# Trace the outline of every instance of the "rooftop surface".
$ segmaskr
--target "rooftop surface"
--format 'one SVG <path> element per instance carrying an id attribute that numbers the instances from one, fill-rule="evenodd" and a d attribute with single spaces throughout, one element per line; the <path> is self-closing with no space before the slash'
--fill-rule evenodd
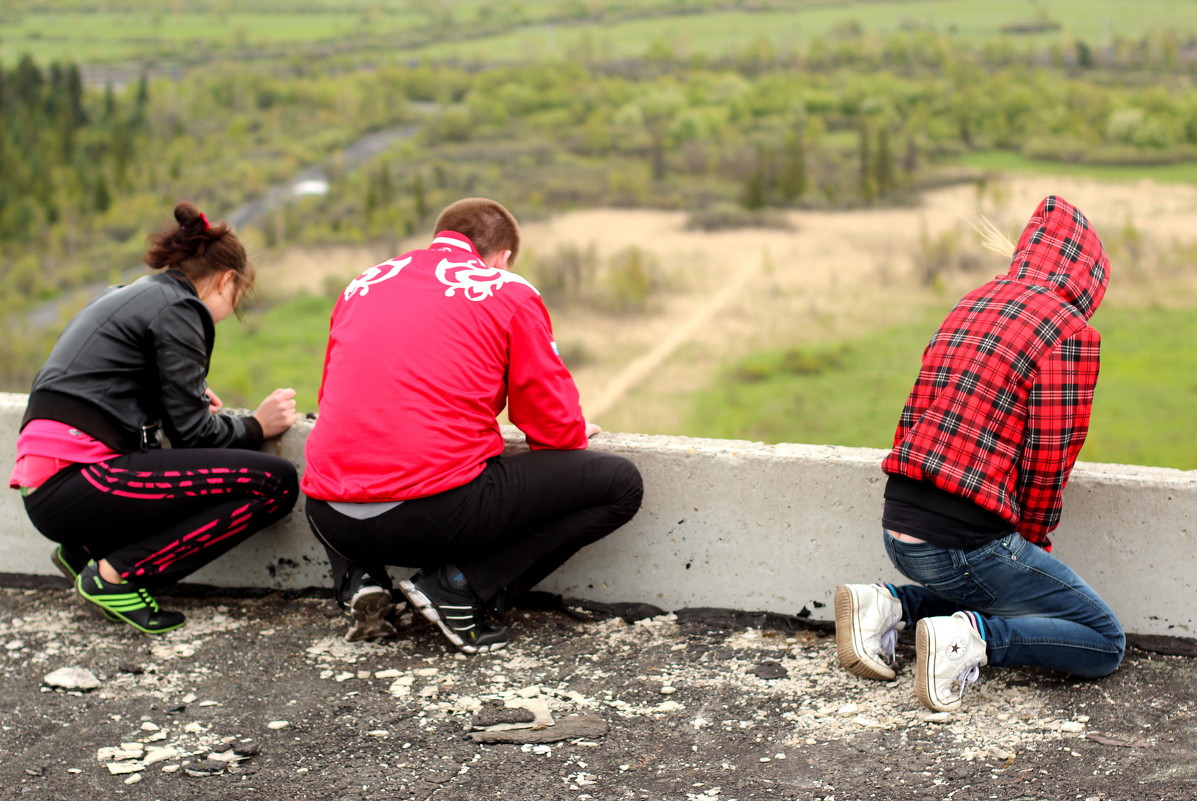
<path id="1" fill-rule="evenodd" d="M 188 614 L 185 628 L 153 639 L 95 617 L 60 579 L 6 576 L 0 597 L 0 798 L 267 799 L 346 801 L 489 799 L 608 801 L 620 799 L 851 801 L 858 799 L 1190 800 L 1197 797 L 1197 740 L 1194 735 L 1197 672 L 1192 641 L 1136 637 L 1123 668 L 1107 679 L 1085 682 L 1027 669 L 985 669 L 959 712 L 934 715 L 916 702 L 912 687 L 913 644 L 901 641 L 902 668 L 895 683 L 871 682 L 839 669 L 829 626 L 776 615 L 693 609 L 641 619 L 651 608 L 551 602 L 516 610 L 507 622 L 514 640 L 503 652 L 469 657 L 455 653 L 422 618 L 400 614 L 400 639 L 376 643 L 345 643 L 345 621 L 329 600 L 314 594 L 184 590 L 162 604 Z M 91 690 L 52 689 L 45 678 L 64 666 L 88 670 L 99 685 Z M 538 726 L 504 733 L 477 729 L 486 722 L 534 718 Z"/>

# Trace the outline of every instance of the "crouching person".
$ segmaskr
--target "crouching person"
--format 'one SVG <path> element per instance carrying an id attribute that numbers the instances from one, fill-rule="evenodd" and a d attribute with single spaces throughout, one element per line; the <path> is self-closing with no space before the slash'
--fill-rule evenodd
<path id="1" fill-rule="evenodd" d="M 243 246 L 227 224 L 212 224 L 190 203 L 179 203 L 174 212 L 175 222 L 154 233 L 144 261 L 156 273 L 108 290 L 90 303 L 67 325 L 35 379 L 17 443 L 17 459 L 9 485 L 21 490 L 28 515 L 41 534 L 60 544 L 53 552 L 54 564 L 75 583 L 78 593 L 110 619 L 155 635 L 183 626 L 184 615 L 160 609 L 152 591 L 179 580 L 289 513 L 299 496 L 296 469 L 288 460 L 258 451 L 264 440 L 284 433 L 296 419 L 293 389 L 275 389 L 249 417 L 226 414 L 206 382 L 216 325 L 230 315 L 253 284 L 254 272 Z M 160 448 L 159 433 L 165 433 L 172 447 Z"/>
<path id="2" fill-rule="evenodd" d="M 368 269 L 348 284 L 334 306 L 319 402 L 319 415 L 306 446 L 306 468 L 302 485 L 310 528 L 328 551 L 336 600 L 352 619 L 348 640 L 393 636 L 391 588 L 386 566 L 416 567 L 419 572 L 400 583 L 400 590 L 461 652 L 474 653 L 501 649 L 508 641 L 506 630 L 487 621 L 487 613 L 504 614 L 513 599 L 541 581 L 579 549 L 618 529 L 640 509 L 642 481 L 636 466 L 622 457 L 587 450 L 589 437 L 601 430 L 584 419 L 574 381 L 558 355 L 548 315 L 536 289 L 509 269 L 519 253 L 519 225 L 507 209 L 493 200 L 470 198 L 454 202 L 439 215 L 432 244 Z M 497 417 L 506 404 L 510 421 L 524 433 L 531 451 L 506 457 Z"/>
<path id="3" fill-rule="evenodd" d="M 1102 300 L 1109 278 L 1109 262 L 1098 235 L 1081 212 L 1058 197 L 1042 201 L 1020 237 L 1009 272 L 966 295 L 949 314 L 925 350 L 920 374 L 900 417 L 893 449 L 882 465 L 888 476 L 882 522 L 884 545 L 894 566 L 915 585 L 847 585 L 837 588 L 835 602 L 838 655 L 845 668 L 866 678 L 894 679 L 894 646 L 899 631 L 917 625 L 914 688 L 919 701 L 935 711 L 959 708 L 964 690 L 986 665 L 1029 665 L 1087 678 L 1106 676 L 1119 666 L 1126 646 L 1123 631 L 1112 610 L 1077 574 L 1050 553 L 1050 533 L 1060 521 L 1063 489 L 1087 434 L 1093 393 L 1098 376 L 1100 336 L 1087 322 Z"/>

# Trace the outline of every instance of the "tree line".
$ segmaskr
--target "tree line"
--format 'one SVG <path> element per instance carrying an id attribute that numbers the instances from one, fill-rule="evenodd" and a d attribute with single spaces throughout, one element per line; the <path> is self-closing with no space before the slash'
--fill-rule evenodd
<path id="1" fill-rule="evenodd" d="M 331 192 L 288 204 L 246 236 L 258 248 L 391 239 L 423 229 L 445 201 L 466 194 L 486 194 L 506 202 L 528 218 L 583 206 L 652 207 L 688 210 L 706 226 L 768 221 L 768 212 L 798 208 L 842 208 L 911 202 L 963 153 L 1004 149 L 1032 158 L 1092 164 L 1173 163 L 1197 158 L 1197 102 L 1187 45 L 1170 33 L 1107 46 L 1018 46 L 1010 40 L 974 45 L 923 29 L 882 37 L 848 26 L 802 47 L 779 50 L 766 41 L 716 57 L 686 56 L 660 41 L 638 59 L 607 60 L 583 47 L 567 58 L 506 63 L 398 63 L 329 69 L 303 62 L 265 71 L 219 62 L 174 80 L 137 78 L 122 87 L 85 87 L 77 63 L 38 64 L 26 56 L 0 74 L 0 308 L 9 319 L 30 303 L 97 280 L 114 280 L 139 260 L 146 232 L 186 197 L 220 217 L 314 163 L 328 164 Z M 415 133 L 359 168 L 331 156 L 368 131 L 410 125 Z M 33 356 L 0 353 L 0 366 L 23 377 Z"/>

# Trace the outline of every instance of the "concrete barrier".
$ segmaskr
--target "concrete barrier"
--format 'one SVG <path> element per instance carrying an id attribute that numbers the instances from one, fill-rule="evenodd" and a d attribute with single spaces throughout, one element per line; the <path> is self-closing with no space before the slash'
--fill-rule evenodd
<path id="1" fill-rule="evenodd" d="M 879 468 L 883 450 L 605 433 L 593 441 L 594 448 L 627 456 L 639 466 L 647 483 L 643 510 L 628 526 L 581 552 L 540 586 L 544 589 L 596 601 L 644 601 L 669 610 L 702 605 L 832 618 L 830 603 L 837 583 L 902 580 L 884 555 L 879 524 L 884 477 Z M 1197 613 L 1189 604 L 1197 575 L 1193 531 L 1197 518 L 1197 471 L 1080 463 L 1065 494 L 1065 521 L 1055 533 L 1056 553 L 1076 570 L 1112 605 L 1129 632 L 1185 636 L 1197 635 Z M 192 576 L 190 581 L 220 586 L 294 588 L 327 585 L 327 561 L 304 521 L 301 501 L 293 515 Z M 48 559 L 51 546 L 30 525 L 17 492 L 7 492 L 0 503 L 0 573 L 56 574 Z M 0 393 L 0 465 L 11 466 L 25 396 Z M 303 444 L 312 424 L 305 420 L 267 448 L 302 466 Z M 514 428 L 507 439 L 512 450 L 522 446 Z"/>

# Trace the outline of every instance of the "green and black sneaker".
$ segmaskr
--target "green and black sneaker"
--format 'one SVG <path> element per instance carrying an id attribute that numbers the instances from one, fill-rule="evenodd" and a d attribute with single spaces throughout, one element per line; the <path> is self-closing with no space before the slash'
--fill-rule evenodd
<path id="1" fill-rule="evenodd" d="M 54 550 L 51 555 L 52 562 L 55 566 L 72 584 L 76 583 L 78 576 L 91 560 L 90 556 L 82 550 L 69 546 L 60 544 Z"/>
<path id="2" fill-rule="evenodd" d="M 78 576 L 91 561 L 90 556 L 83 550 L 60 544 L 54 550 L 51 555 L 52 562 L 55 566 L 72 584 L 77 586 Z M 121 618 L 102 607 L 93 607 L 95 611 L 111 622 L 122 622 Z"/>
<path id="3" fill-rule="evenodd" d="M 127 582 L 111 583 L 104 580 L 98 573 L 98 567 L 93 561 L 79 575 L 76 585 L 78 592 L 83 598 L 97 606 L 107 614 L 114 615 L 146 634 L 159 634 L 179 628 L 185 623 L 185 617 L 180 613 L 160 610 L 157 602 L 146 589 Z"/>

